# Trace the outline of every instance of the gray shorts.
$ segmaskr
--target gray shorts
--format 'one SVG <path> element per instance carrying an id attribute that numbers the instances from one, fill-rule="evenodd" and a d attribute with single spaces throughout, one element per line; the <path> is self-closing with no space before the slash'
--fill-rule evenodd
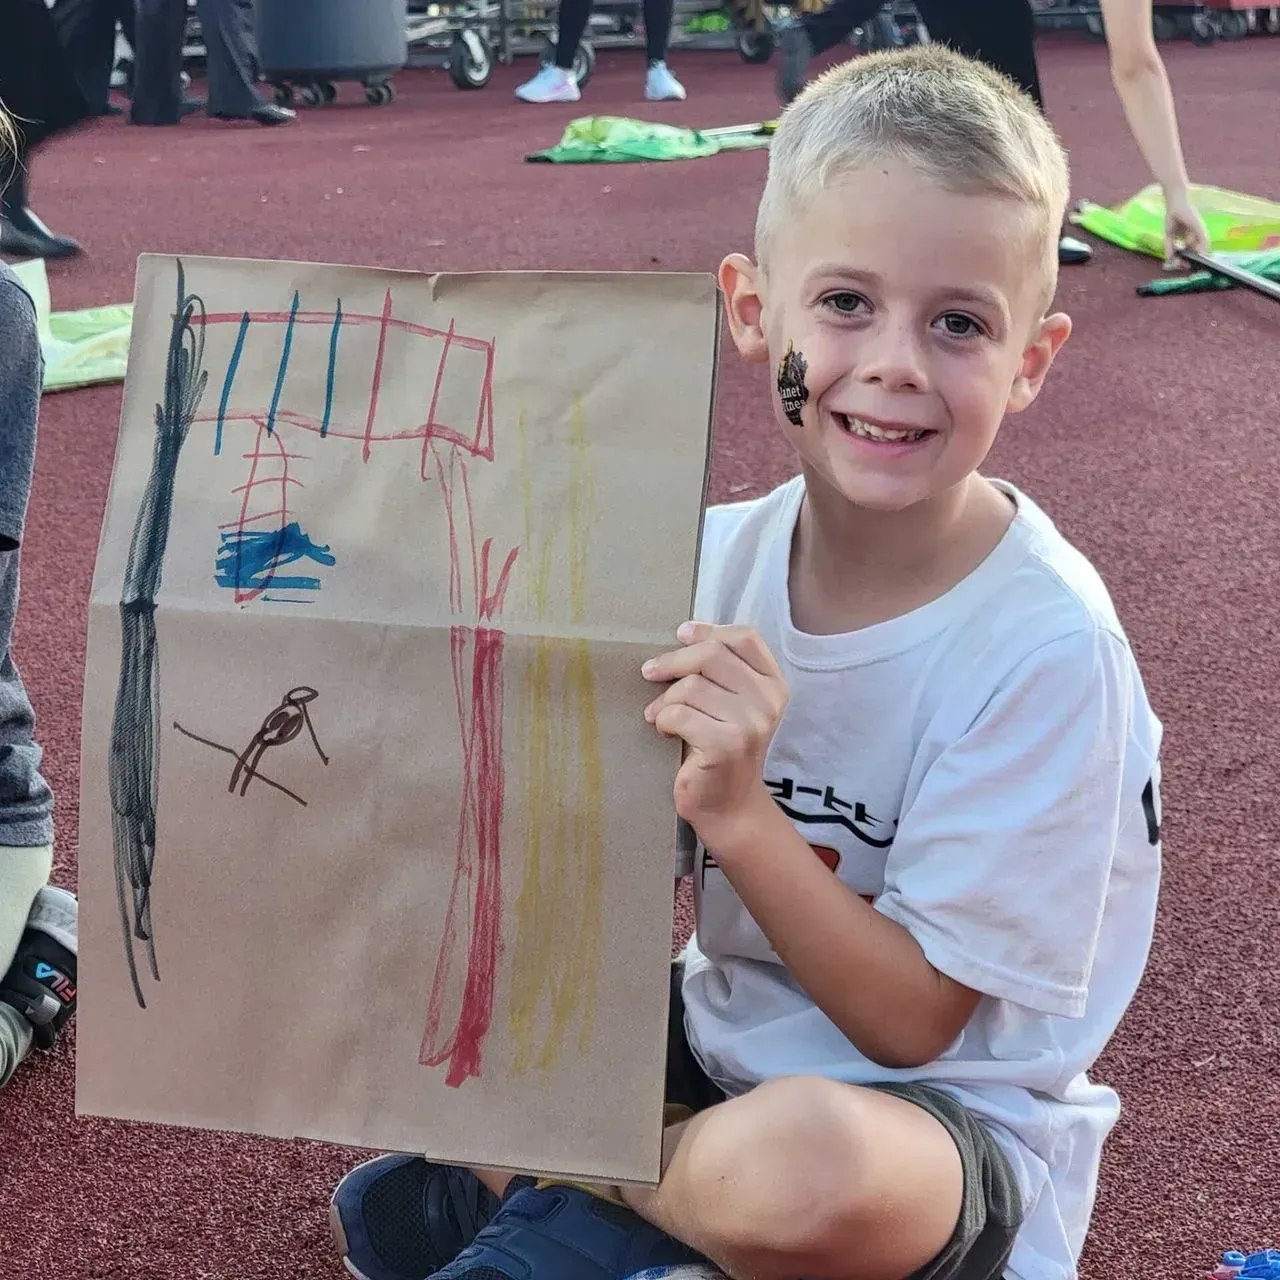
<path id="1" fill-rule="evenodd" d="M 1022 1219 L 1021 1195 L 1014 1172 L 987 1127 L 965 1107 L 949 1095 L 925 1084 L 884 1084 L 868 1086 L 896 1096 L 922 1108 L 940 1122 L 952 1138 L 961 1156 L 964 1184 L 961 1211 L 954 1234 L 942 1251 L 908 1280 L 997 1280 L 1003 1273 Z M 666 1096 L 668 1101 L 698 1112 L 725 1100 L 726 1095 L 706 1075 L 691 1050 L 685 1034 L 681 965 L 672 965 Z"/>

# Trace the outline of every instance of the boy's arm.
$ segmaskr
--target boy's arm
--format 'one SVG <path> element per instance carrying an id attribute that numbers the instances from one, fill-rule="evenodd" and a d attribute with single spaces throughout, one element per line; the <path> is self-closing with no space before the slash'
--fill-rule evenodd
<path id="1" fill-rule="evenodd" d="M 866 1057 L 886 1068 L 910 1068 L 934 1061 L 961 1032 L 982 997 L 935 968 L 907 929 L 886 917 L 833 876 L 766 792 L 736 826 L 716 831 L 707 847 L 788 970 L 819 1008 Z"/>
<path id="2" fill-rule="evenodd" d="M 690 748 L 677 781 L 677 802 L 799 985 L 864 1055 L 886 1066 L 918 1066 L 936 1059 L 963 1029 L 983 993 L 1056 1016 L 1081 1016 L 1126 784 L 1136 796 L 1147 779 L 1123 776 L 1135 701 L 1131 665 L 1122 639 L 1090 629 L 1047 644 L 1019 664 L 964 737 L 938 756 L 901 819 L 886 869 L 885 890 L 872 908 L 827 871 L 771 799 L 761 780 L 763 757 L 786 702 L 780 676 L 758 635 L 738 628 L 703 628 L 687 649 L 658 661 L 658 670 L 676 682 L 645 711 L 659 729 L 684 737 Z"/>

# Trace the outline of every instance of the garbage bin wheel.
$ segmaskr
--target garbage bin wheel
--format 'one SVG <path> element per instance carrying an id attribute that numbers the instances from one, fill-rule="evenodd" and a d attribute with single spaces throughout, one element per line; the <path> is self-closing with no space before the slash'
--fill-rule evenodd
<path id="1" fill-rule="evenodd" d="M 1232 41 L 1244 38 L 1249 33 L 1249 21 L 1246 13 L 1241 10 L 1223 10 L 1218 16 L 1218 26 L 1221 37 L 1226 40 Z"/>
<path id="2" fill-rule="evenodd" d="M 776 47 L 776 38 L 772 27 L 767 24 L 758 28 L 745 28 L 737 34 L 737 48 L 740 58 L 748 64 L 763 64 L 769 61 Z"/>
<path id="3" fill-rule="evenodd" d="M 395 89 L 393 84 L 388 81 L 366 86 L 366 100 L 373 106 L 387 106 L 395 100 Z"/>
<path id="4" fill-rule="evenodd" d="M 319 87 L 322 97 L 322 101 L 324 105 L 331 105 L 337 100 L 338 92 L 336 85 L 331 81 L 324 81 L 319 83 Z"/>
<path id="5" fill-rule="evenodd" d="M 455 87 L 461 90 L 479 90 L 489 82 L 493 67 L 493 53 L 488 41 L 478 31 L 468 28 L 456 33 L 450 45 L 448 59 L 448 73 Z"/>
<path id="6" fill-rule="evenodd" d="M 325 99 L 320 86 L 312 81 L 301 86 L 298 90 L 298 98 L 304 106 L 313 108 L 321 105 Z"/>
<path id="7" fill-rule="evenodd" d="M 278 83 L 273 86 L 273 97 L 276 104 L 286 108 L 293 108 L 295 101 L 295 95 L 292 86 L 286 83 Z"/>
<path id="8" fill-rule="evenodd" d="M 1201 47 L 1206 47 L 1214 44 L 1218 38 L 1218 29 L 1216 24 L 1210 16 L 1203 12 L 1195 12 L 1191 19 L 1191 39 L 1194 45 Z"/>

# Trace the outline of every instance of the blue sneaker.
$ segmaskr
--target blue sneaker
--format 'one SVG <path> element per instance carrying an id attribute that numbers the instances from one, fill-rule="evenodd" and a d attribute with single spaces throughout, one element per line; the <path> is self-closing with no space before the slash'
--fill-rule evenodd
<path id="1" fill-rule="evenodd" d="M 576 1187 L 555 1185 L 545 1189 L 525 1188 L 508 1197 L 491 1221 L 451 1264 L 438 1271 L 432 1280 L 623 1280 L 649 1268 L 706 1262 L 698 1253 L 644 1221 L 630 1209 L 602 1199 Z"/>
<path id="2" fill-rule="evenodd" d="M 348 1172 L 333 1191 L 330 1207 L 330 1227 L 347 1271 L 358 1280 L 424 1280 L 449 1263 L 470 1244 L 498 1210 L 502 1200 L 482 1184 L 471 1171 L 405 1155 L 387 1155 L 365 1162 Z M 521 1179 L 518 1185 L 529 1185 L 529 1179 Z"/>

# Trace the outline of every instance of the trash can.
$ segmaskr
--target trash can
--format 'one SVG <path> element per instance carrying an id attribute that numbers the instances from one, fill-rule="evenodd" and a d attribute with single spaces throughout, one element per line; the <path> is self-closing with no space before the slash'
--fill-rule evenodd
<path id="1" fill-rule="evenodd" d="M 407 0 L 256 0 L 258 55 L 263 77 L 274 88 L 277 104 L 290 106 L 298 99 L 306 106 L 320 106 L 337 100 L 337 82 L 355 82 L 363 85 L 366 97 L 372 105 L 387 105 L 396 96 L 390 77 L 407 63 Z"/>

